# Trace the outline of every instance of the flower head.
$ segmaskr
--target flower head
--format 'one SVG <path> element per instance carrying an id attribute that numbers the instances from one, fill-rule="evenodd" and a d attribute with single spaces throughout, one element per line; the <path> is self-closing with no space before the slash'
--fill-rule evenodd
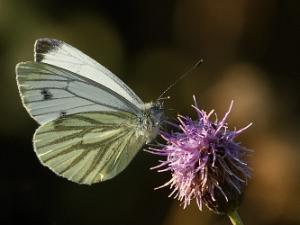
<path id="1" fill-rule="evenodd" d="M 184 208 L 188 206 L 194 198 L 200 210 L 202 210 L 203 203 L 209 208 L 217 213 L 226 213 L 235 209 L 239 204 L 244 189 L 250 176 L 250 169 L 243 160 L 244 156 L 250 152 L 234 140 L 238 135 L 248 128 L 251 124 L 239 130 L 229 130 L 226 121 L 233 105 L 232 101 L 228 111 L 220 121 L 216 118 L 213 122 L 210 118 L 214 112 L 213 110 L 208 114 L 204 111 L 199 109 L 194 96 L 195 105 L 191 106 L 196 110 L 198 117 L 196 121 L 188 117 L 178 116 L 179 125 L 175 125 L 179 131 L 170 133 L 164 132 L 160 135 L 166 140 L 167 144 L 148 150 L 152 153 L 167 157 L 161 161 L 159 165 L 153 168 L 158 170 L 159 172 L 170 171 L 173 177 L 166 183 L 158 188 L 169 186 L 173 190 L 170 195 L 182 202 Z"/>

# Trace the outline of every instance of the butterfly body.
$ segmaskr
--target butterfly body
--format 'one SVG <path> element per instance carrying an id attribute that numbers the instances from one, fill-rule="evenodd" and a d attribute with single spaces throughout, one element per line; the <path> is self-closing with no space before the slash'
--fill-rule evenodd
<path id="1" fill-rule="evenodd" d="M 161 103 L 157 101 L 158 102 L 154 102 L 146 103 L 144 106 L 143 113 L 137 117 L 138 122 L 138 126 L 137 135 L 142 135 L 147 137 L 147 139 L 146 144 L 150 143 L 158 134 L 160 125 L 163 120 L 164 117 L 162 104 Z"/>
<path id="2" fill-rule="evenodd" d="M 38 39 L 35 44 L 35 61 L 19 63 L 16 67 L 17 81 L 22 103 L 30 115 L 41 125 L 36 131 L 33 138 L 34 150 L 42 164 L 46 166 L 59 175 L 79 184 L 91 184 L 113 178 L 125 169 L 140 149 L 155 138 L 159 132 L 159 128 L 163 118 L 162 106 L 160 102 L 143 103 L 137 95 L 117 77 L 104 67 L 75 48 L 61 41 L 50 39 Z"/>

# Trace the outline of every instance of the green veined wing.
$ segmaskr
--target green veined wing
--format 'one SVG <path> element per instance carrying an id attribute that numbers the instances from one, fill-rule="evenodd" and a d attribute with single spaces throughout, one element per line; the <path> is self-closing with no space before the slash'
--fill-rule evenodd
<path id="1" fill-rule="evenodd" d="M 124 170 L 139 150 L 145 143 L 147 137 L 136 135 L 137 123 L 136 118 L 132 113 L 87 112 L 65 116 L 42 125 L 36 131 L 33 140 L 35 151 L 42 164 L 48 167 L 57 174 L 74 182 L 82 184 L 91 184 L 112 178 Z"/>

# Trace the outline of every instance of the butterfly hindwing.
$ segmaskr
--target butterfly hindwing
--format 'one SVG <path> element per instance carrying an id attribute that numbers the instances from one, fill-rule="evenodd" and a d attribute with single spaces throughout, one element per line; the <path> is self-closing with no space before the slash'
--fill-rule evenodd
<path id="1" fill-rule="evenodd" d="M 91 184 L 112 178 L 124 170 L 145 142 L 145 137 L 136 135 L 137 124 L 136 117 L 129 113 L 90 112 L 86 112 L 65 116 L 42 125 L 36 130 L 33 141 L 35 151 L 42 164 L 48 167 L 57 174 L 77 183 L 86 184 Z"/>
<path id="2" fill-rule="evenodd" d="M 18 85 L 23 104 L 31 116 L 41 124 L 58 118 L 62 115 L 74 114 L 75 113 L 93 111 L 124 111 L 134 113 L 139 113 L 140 110 L 132 103 L 112 90 L 104 86 L 89 79 L 61 68 L 43 63 L 26 62 L 24 63 L 19 63 L 16 68 L 17 78 Z"/>
<path id="3" fill-rule="evenodd" d="M 34 49 L 35 53 L 35 61 L 39 63 L 45 63 L 49 64 L 68 70 L 81 76 L 92 80 L 113 90 L 120 95 L 137 106 L 143 104 L 141 100 L 129 87 L 110 71 L 106 68 L 79 50 L 64 42 L 59 40 L 46 38 L 41 38 L 36 41 Z"/>

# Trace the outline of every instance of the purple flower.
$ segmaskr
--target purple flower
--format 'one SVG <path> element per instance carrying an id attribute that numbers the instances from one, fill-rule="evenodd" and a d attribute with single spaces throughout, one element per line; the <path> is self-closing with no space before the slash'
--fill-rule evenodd
<path id="1" fill-rule="evenodd" d="M 241 197 L 250 175 L 250 169 L 243 159 L 250 151 L 243 147 L 239 143 L 234 140 L 238 135 L 251 126 L 251 124 L 239 130 L 229 130 L 226 121 L 232 107 L 233 103 L 232 101 L 228 111 L 225 115 L 222 120 L 218 120 L 215 113 L 216 120 L 212 121 L 211 118 L 214 111 L 208 113 L 198 108 L 197 103 L 194 96 L 195 105 L 191 106 L 196 110 L 198 117 L 196 121 L 188 117 L 178 116 L 179 125 L 174 125 L 180 131 L 169 133 L 162 132 L 161 136 L 168 142 L 160 147 L 150 148 L 149 152 L 166 157 L 166 159 L 160 161 L 160 164 L 152 169 L 158 169 L 158 172 L 170 171 L 173 177 L 166 183 L 158 188 L 169 186 L 173 190 L 170 195 L 182 202 L 184 209 L 195 199 L 200 211 L 204 203 L 210 209 L 218 213 L 226 213 L 237 208 L 240 202 Z"/>

